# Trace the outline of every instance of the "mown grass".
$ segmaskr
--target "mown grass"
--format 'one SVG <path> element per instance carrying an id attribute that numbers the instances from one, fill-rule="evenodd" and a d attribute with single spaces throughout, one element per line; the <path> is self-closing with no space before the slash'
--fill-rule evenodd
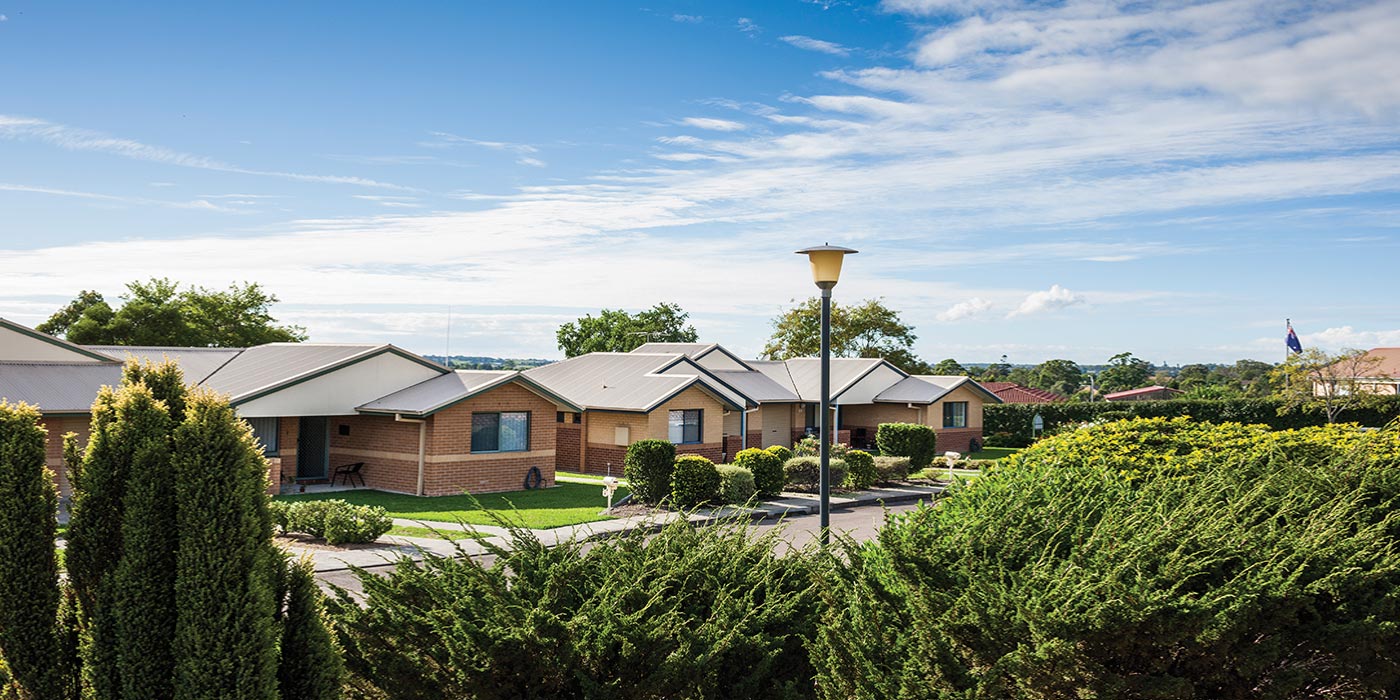
<path id="1" fill-rule="evenodd" d="M 607 504 L 601 487 L 589 484 L 560 483 L 552 488 L 491 494 L 424 497 L 367 490 L 361 490 L 276 496 L 277 500 L 298 501 L 339 499 L 358 505 L 373 505 L 385 507 L 391 517 L 420 521 L 453 522 L 482 525 L 494 525 L 493 513 L 531 529 L 544 529 L 612 519 L 600 513 Z M 627 493 L 627 488 L 619 488 L 614 501 Z"/>

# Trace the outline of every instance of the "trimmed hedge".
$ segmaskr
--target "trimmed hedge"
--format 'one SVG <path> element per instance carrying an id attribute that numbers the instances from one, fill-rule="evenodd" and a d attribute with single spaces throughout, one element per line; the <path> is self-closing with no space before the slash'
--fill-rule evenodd
<path id="1" fill-rule="evenodd" d="M 904 480 L 909 476 L 910 468 L 910 461 L 908 457 L 886 456 L 875 456 L 872 461 L 877 473 L 879 482 L 885 483 Z"/>
<path id="2" fill-rule="evenodd" d="M 930 465 L 936 455 L 936 434 L 933 428 L 925 425 L 910 423 L 884 423 L 877 428 L 876 441 L 881 454 L 889 456 L 904 456 L 910 458 L 910 471 L 918 471 Z"/>
<path id="3" fill-rule="evenodd" d="M 699 506 L 716 499 L 719 494 L 721 483 L 721 475 L 712 461 L 700 455 L 687 454 L 679 456 L 675 461 L 672 476 L 671 498 L 674 505 L 684 508 Z"/>
<path id="4" fill-rule="evenodd" d="M 735 457 L 734 465 L 749 470 L 752 474 L 757 494 L 761 497 L 774 497 L 780 493 L 784 484 L 783 461 L 773 451 L 756 448 L 751 448 L 739 452 Z"/>
<path id="5" fill-rule="evenodd" d="M 855 490 L 864 490 L 869 488 L 879 480 L 879 473 L 875 466 L 874 459 L 869 453 L 859 450 L 850 450 L 844 458 L 848 471 L 842 484 L 844 488 Z"/>
<path id="6" fill-rule="evenodd" d="M 1189 416 L 1199 421 L 1220 423 L 1229 422 L 1266 425 L 1275 430 L 1300 428 L 1327 424 L 1325 416 L 1315 411 L 1294 410 L 1279 414 L 1284 401 L 1276 398 L 1249 398 L 1243 399 L 1208 400 L 1181 399 L 1158 401 L 1031 404 L 989 404 L 983 407 L 985 446 L 1024 447 L 1032 443 L 1031 426 L 1033 417 L 1039 413 L 1045 421 L 1045 431 L 1048 435 L 1065 426 L 1108 419 L 1135 417 L 1149 418 Z M 1351 422 L 1370 427 L 1382 427 L 1400 416 L 1400 397 L 1385 397 L 1372 407 L 1344 412 L 1338 422 Z"/>
<path id="7" fill-rule="evenodd" d="M 784 471 L 786 483 L 793 487 L 812 490 L 819 488 L 820 470 L 820 457 L 803 456 L 805 457 L 795 457 L 784 464 Z M 844 483 L 847 471 L 847 465 L 843 460 L 831 459 L 829 463 L 829 473 L 831 485 L 838 486 Z"/>
<path id="8" fill-rule="evenodd" d="M 373 542 L 392 528 L 392 519 L 383 507 L 354 505 L 342 500 L 331 499 L 327 500 L 290 502 L 274 501 L 268 505 L 274 523 L 281 532 L 296 532 L 327 540 L 332 545 Z"/>
<path id="9" fill-rule="evenodd" d="M 624 460 L 624 475 L 628 481 L 631 494 L 642 503 L 658 504 L 672 492 L 672 472 L 676 460 L 675 445 L 665 440 L 650 439 L 637 441 L 628 446 Z"/>
<path id="10" fill-rule="evenodd" d="M 733 504 L 742 504 L 747 503 L 754 498 L 757 492 L 755 484 L 755 475 L 748 469 L 735 465 L 721 465 L 716 468 L 720 477 L 719 498 L 722 502 Z"/>

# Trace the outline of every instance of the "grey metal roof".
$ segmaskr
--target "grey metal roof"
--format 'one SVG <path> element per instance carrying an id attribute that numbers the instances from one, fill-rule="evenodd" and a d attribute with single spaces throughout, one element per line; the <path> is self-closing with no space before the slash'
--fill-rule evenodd
<path id="1" fill-rule="evenodd" d="M 697 383 L 726 403 L 734 404 L 736 408 L 743 407 L 743 398 L 736 399 L 724 388 L 716 385 L 697 368 L 691 365 L 696 371 L 665 374 L 657 373 L 674 365 L 678 360 L 690 362 L 677 354 L 632 353 L 592 353 L 524 371 L 524 375 L 544 388 L 578 406 L 591 409 L 605 409 L 627 411 L 647 411 L 691 385 Z"/>
<path id="2" fill-rule="evenodd" d="M 712 343 L 679 343 L 647 342 L 630 352 L 637 354 L 679 354 L 694 358 L 717 345 Z"/>
<path id="3" fill-rule="evenodd" d="M 356 409 L 366 412 L 420 415 L 429 415 L 475 395 L 504 384 L 518 382 L 552 400 L 557 400 L 575 410 L 581 410 L 524 376 L 521 372 L 512 370 L 457 370 L 452 373 L 438 376 L 360 406 Z"/>
<path id="4" fill-rule="evenodd" d="M 383 345 L 274 343 L 247 349 L 204 380 L 203 384 L 235 399 L 297 380 L 359 357 L 371 355 L 388 347 Z"/>
<path id="5" fill-rule="evenodd" d="M 797 395 L 804 401 L 815 402 L 820 400 L 820 358 L 794 358 L 784 361 Z M 835 397 L 884 361 L 877 358 L 831 358 L 830 395 Z M 772 375 L 769 371 L 761 370 L 766 374 Z"/>
<path id="6" fill-rule="evenodd" d="M 918 375 L 908 377 L 878 394 L 873 400 L 882 403 L 909 403 L 932 404 L 957 388 L 964 386 L 983 395 L 988 402 L 1001 403 L 1002 400 L 968 377 L 952 375 Z"/>
<path id="7" fill-rule="evenodd" d="M 106 357 L 94 351 L 23 325 L 0 317 L 0 328 L 8 329 L 23 336 L 27 336 L 69 351 L 77 356 L 72 359 L 76 362 L 80 357 L 96 361 L 107 361 Z"/>
<path id="8" fill-rule="evenodd" d="M 122 372 L 122 364 L 89 362 L 79 363 L 44 363 L 0 362 L 0 398 L 13 402 L 22 402 L 37 406 L 45 413 L 88 413 L 101 385 L 119 385 Z"/>
<path id="9" fill-rule="evenodd" d="M 180 366 L 186 382 L 191 383 L 201 382 L 242 352 L 240 348 L 197 348 L 142 346 L 83 346 L 90 350 L 123 361 L 131 357 L 143 362 L 157 363 L 166 358 L 173 360 Z"/>
<path id="10" fill-rule="evenodd" d="M 759 402 L 796 402 L 801 399 L 793 390 L 764 373 L 759 371 L 729 370 L 711 370 L 718 378 L 749 398 Z"/>

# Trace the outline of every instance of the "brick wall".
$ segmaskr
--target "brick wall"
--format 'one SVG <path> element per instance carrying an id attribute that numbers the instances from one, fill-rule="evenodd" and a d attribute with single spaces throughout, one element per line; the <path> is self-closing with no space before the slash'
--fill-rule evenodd
<path id="1" fill-rule="evenodd" d="M 714 443 L 710 444 L 693 444 L 677 445 L 677 456 L 684 455 L 698 455 L 706 457 L 717 464 L 722 463 L 723 456 L 723 449 L 721 443 Z"/>
<path id="2" fill-rule="evenodd" d="M 556 423 L 556 458 L 555 462 L 557 470 L 574 471 L 579 471 L 581 467 L 582 431 L 581 425 L 568 422 L 564 423 Z"/>
<path id="3" fill-rule="evenodd" d="M 557 405 L 516 384 L 505 384 L 434 415 L 429 433 L 427 491 L 430 496 L 462 492 L 483 493 L 519 490 L 523 488 L 526 475 L 531 468 L 538 468 L 542 478 L 541 487 L 549 487 L 555 484 Z M 516 412 L 530 412 L 529 450 L 521 452 L 487 453 L 471 451 L 472 413 Z"/>
<path id="4" fill-rule="evenodd" d="M 409 493 L 416 493 L 418 452 L 420 425 L 413 423 L 395 421 L 392 416 L 351 415 L 328 417 L 328 430 L 330 434 L 330 478 L 334 478 L 334 472 L 337 467 L 357 462 L 365 462 L 360 474 L 366 487 L 382 490 Z M 349 435 L 341 435 L 342 428 L 348 428 Z M 283 420 L 294 421 L 298 419 L 290 418 Z"/>
<path id="5" fill-rule="evenodd" d="M 732 461 L 735 455 L 745 447 L 740 435 L 725 435 L 724 450 L 728 462 Z M 762 447 L 762 432 L 751 430 L 748 435 L 747 445 L 751 448 Z"/>
<path id="6" fill-rule="evenodd" d="M 969 443 L 974 437 L 981 443 L 983 439 L 981 428 L 968 428 L 966 429 L 936 429 L 936 448 L 939 455 L 948 451 L 960 452 L 965 455 L 969 453 Z"/>
<path id="7" fill-rule="evenodd" d="M 56 484 L 62 497 L 71 496 L 71 487 L 68 481 L 66 467 L 63 461 L 63 436 L 69 432 L 77 433 L 79 449 L 85 448 L 90 432 L 90 420 L 88 416 L 74 416 L 70 417 L 42 417 L 39 424 L 49 433 L 46 442 L 46 465 L 54 474 Z"/>
<path id="8" fill-rule="evenodd" d="M 587 451 L 587 462 L 584 468 L 585 473 L 602 474 L 609 472 L 609 464 L 613 475 L 622 474 L 624 460 L 627 447 L 617 445 L 589 443 Z"/>

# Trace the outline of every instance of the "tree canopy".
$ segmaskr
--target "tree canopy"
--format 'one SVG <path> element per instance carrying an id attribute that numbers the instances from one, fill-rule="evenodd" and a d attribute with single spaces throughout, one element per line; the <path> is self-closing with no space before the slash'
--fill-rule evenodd
<path id="1" fill-rule="evenodd" d="M 1113 356 L 1108 363 L 1108 367 L 1100 372 L 1098 389 L 1103 392 L 1108 393 L 1138 388 L 1146 386 L 1153 375 L 1153 366 L 1149 362 L 1135 357 L 1129 352 L 1124 352 Z"/>
<path id="2" fill-rule="evenodd" d="M 1083 372 L 1076 362 L 1065 359 L 1050 359 L 1035 367 L 1032 373 L 1030 386 L 1059 394 L 1065 396 L 1071 396 L 1078 392 L 1086 380 Z"/>
<path id="3" fill-rule="evenodd" d="M 831 349 L 834 357 L 884 358 L 904 371 L 914 374 L 932 374 L 932 368 L 914 353 L 912 347 L 916 337 L 912 326 L 903 322 L 898 312 L 888 307 L 880 299 L 870 299 L 855 305 L 844 305 L 833 302 L 831 312 Z M 774 332 L 763 348 L 762 357 L 777 360 L 818 355 L 820 351 L 820 298 L 814 297 L 805 300 L 773 319 Z"/>
<path id="4" fill-rule="evenodd" d="M 75 299 L 38 326 L 37 330 L 81 344 L 198 347 L 248 347 L 274 342 L 299 342 L 307 339 L 304 327 L 279 325 L 270 313 L 270 307 L 279 300 L 256 283 L 233 284 L 226 290 L 212 290 L 194 286 L 182 289 L 178 283 L 163 277 L 144 282 L 136 281 L 129 283 L 121 305 L 115 309 L 97 291 L 83 290 Z"/>
<path id="5" fill-rule="evenodd" d="M 573 357 L 593 352 L 628 352 L 647 342 L 697 342 L 698 334 L 694 326 L 687 323 L 689 315 L 676 304 L 659 303 L 649 309 L 633 314 L 623 310 L 602 309 L 597 317 L 590 314 L 560 326 L 556 335 L 559 348 L 564 351 L 566 357 Z"/>
<path id="6" fill-rule="evenodd" d="M 930 370 L 931 374 L 943 376 L 969 376 L 970 372 L 957 361 L 952 358 L 947 358 L 933 365 Z"/>

